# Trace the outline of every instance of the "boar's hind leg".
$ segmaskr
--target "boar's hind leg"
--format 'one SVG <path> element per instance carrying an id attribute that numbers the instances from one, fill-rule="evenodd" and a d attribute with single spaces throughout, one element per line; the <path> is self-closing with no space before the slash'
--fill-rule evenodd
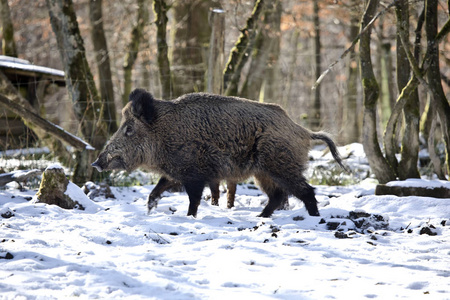
<path id="1" fill-rule="evenodd" d="M 170 189 L 180 184 L 176 182 L 171 180 L 170 180 L 165 177 L 161 177 L 156 185 L 148 197 L 147 208 L 148 206 L 148 211 L 149 213 L 152 209 L 157 207 L 158 201 L 161 197 L 161 194 L 165 191 Z"/>
<path id="2" fill-rule="evenodd" d="M 317 201 L 315 195 L 314 188 L 308 184 L 304 178 L 301 175 L 298 179 L 293 182 L 285 181 L 287 183 L 286 188 L 288 191 L 303 202 L 310 216 L 320 216 L 317 205 Z"/>
<path id="3" fill-rule="evenodd" d="M 235 197 L 237 182 L 233 180 L 228 180 L 226 181 L 227 187 L 227 208 L 231 208 L 234 207 Z"/>
<path id="4" fill-rule="evenodd" d="M 217 206 L 219 205 L 220 191 L 220 181 L 219 181 L 214 180 L 209 182 L 209 186 L 211 191 L 211 205 Z"/>
<path id="5" fill-rule="evenodd" d="M 292 194 L 303 202 L 310 216 L 320 216 L 317 206 L 317 201 L 315 197 L 314 188 L 307 183 L 305 178 L 302 175 L 298 176 L 284 176 L 280 174 L 273 172 L 271 177 L 274 182 L 280 186 L 283 190 L 287 192 L 286 194 Z M 288 174 L 297 174 L 301 172 L 295 172 L 291 170 L 291 172 L 285 172 Z"/>
<path id="6" fill-rule="evenodd" d="M 289 210 L 289 205 L 288 196 L 289 196 L 286 192 L 284 196 L 284 197 L 281 202 L 280 207 L 279 205 L 278 210 Z"/>
<path id="7" fill-rule="evenodd" d="M 189 216 L 191 215 L 195 217 L 196 217 L 199 204 L 200 204 L 201 198 L 205 184 L 205 182 L 203 181 L 189 181 L 191 182 L 186 182 L 182 184 L 184 185 L 189 198 L 189 202 L 190 202 L 188 211 L 187 215 Z"/>
<path id="8" fill-rule="evenodd" d="M 265 175 L 255 175 L 258 184 L 263 191 L 268 195 L 269 199 L 268 203 L 259 216 L 260 217 L 270 217 L 274 211 L 274 210 L 279 208 L 288 196 L 286 192 L 281 188 L 277 185 L 275 183 L 271 178 Z"/>

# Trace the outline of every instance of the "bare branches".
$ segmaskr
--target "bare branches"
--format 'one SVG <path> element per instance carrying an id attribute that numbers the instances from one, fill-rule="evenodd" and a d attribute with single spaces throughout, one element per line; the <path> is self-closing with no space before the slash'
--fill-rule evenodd
<path id="1" fill-rule="evenodd" d="M 326 75 L 332 70 L 334 66 L 346 57 L 355 47 L 362 35 L 366 33 L 372 26 L 376 20 L 394 6 L 395 6 L 398 0 L 394 0 L 393 2 L 389 4 L 386 8 L 375 15 L 360 32 L 357 37 L 353 40 L 351 45 L 343 52 L 339 58 L 329 65 L 329 66 L 321 75 L 317 80 L 313 86 L 311 90 L 315 90 L 320 84 L 323 80 Z"/>

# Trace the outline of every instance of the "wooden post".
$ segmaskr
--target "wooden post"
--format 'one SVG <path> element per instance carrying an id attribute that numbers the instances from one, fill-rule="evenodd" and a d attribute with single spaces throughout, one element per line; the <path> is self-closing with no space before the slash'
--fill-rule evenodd
<path id="1" fill-rule="evenodd" d="M 211 33 L 209 55 L 207 78 L 207 92 L 217 94 L 221 94 L 223 90 L 222 72 L 224 68 L 224 45 L 225 23 L 225 17 L 224 10 L 215 8 L 211 12 L 210 17 L 210 21 L 212 29 Z"/>

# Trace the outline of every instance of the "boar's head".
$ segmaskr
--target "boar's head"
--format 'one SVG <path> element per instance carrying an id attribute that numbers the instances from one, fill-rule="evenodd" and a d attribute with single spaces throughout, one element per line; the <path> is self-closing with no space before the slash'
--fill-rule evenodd
<path id="1" fill-rule="evenodd" d="M 154 100 L 151 94 L 142 89 L 136 89 L 129 95 L 129 103 L 122 109 L 122 119 L 120 127 L 107 143 L 104 150 L 100 153 L 96 161 L 92 164 L 99 172 L 118 169 L 131 171 L 137 168 L 146 162 L 146 155 L 150 150 L 147 144 L 150 126 L 155 118 Z"/>

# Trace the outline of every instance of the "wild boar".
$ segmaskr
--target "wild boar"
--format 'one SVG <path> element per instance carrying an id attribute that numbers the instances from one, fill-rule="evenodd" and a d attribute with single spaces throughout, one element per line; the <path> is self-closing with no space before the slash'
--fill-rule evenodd
<path id="1" fill-rule="evenodd" d="M 279 105 L 260 103 L 246 99 L 201 93 L 188 94 L 171 101 L 156 100 L 145 89 L 136 89 L 129 95 L 129 103 L 123 108 L 121 125 L 92 165 L 99 171 L 122 169 L 130 171 L 140 167 L 160 174 L 169 180 L 182 183 L 189 197 L 188 215 L 196 216 L 205 185 L 225 179 L 244 179 L 253 175 L 270 200 L 259 216 L 268 218 L 288 194 L 302 200 L 310 216 L 319 216 L 314 190 L 307 182 L 303 174 L 307 167 L 309 150 L 311 140 L 322 140 L 327 144 L 335 160 L 345 169 L 334 142 L 326 133 L 314 133 L 292 121 Z"/>

